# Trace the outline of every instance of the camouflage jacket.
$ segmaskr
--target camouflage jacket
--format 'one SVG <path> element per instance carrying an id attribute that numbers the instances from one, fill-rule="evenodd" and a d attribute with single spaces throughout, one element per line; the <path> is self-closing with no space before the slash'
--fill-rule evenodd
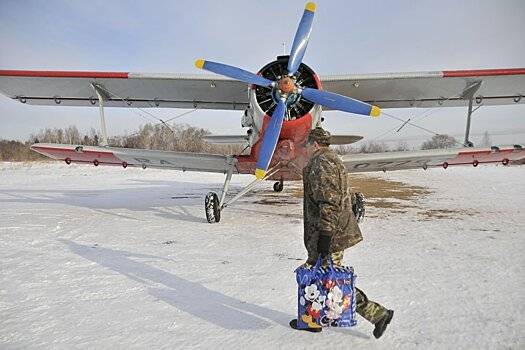
<path id="1" fill-rule="evenodd" d="M 303 205 L 304 227 L 304 241 L 308 254 L 308 263 L 314 264 L 318 258 L 317 245 L 319 235 L 326 235 L 331 236 L 330 253 L 341 251 L 354 245 L 362 240 L 362 235 L 352 209 L 352 195 L 345 166 L 335 152 L 327 147 L 322 147 L 313 154 L 303 171 L 304 200 Z"/>

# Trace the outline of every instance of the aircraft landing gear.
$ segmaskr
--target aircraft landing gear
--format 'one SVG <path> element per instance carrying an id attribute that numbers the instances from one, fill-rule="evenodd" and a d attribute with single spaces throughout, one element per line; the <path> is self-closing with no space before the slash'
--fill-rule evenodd
<path id="1" fill-rule="evenodd" d="M 214 192 L 210 192 L 206 195 L 205 200 L 205 211 L 207 220 L 209 223 L 220 222 L 221 214 L 221 209 L 219 200 L 218 195 Z"/>
<path id="2" fill-rule="evenodd" d="M 283 190 L 284 186 L 283 180 L 282 179 L 279 181 L 275 182 L 273 186 L 273 190 L 276 192 L 281 192 Z"/>
<path id="3" fill-rule="evenodd" d="M 225 200 L 234 168 L 234 160 L 232 157 L 229 161 L 231 162 L 231 166 L 227 174 L 220 200 L 216 192 L 209 192 L 205 198 L 205 212 L 208 223 L 218 223 L 221 218 L 221 213 L 223 209 L 235 202 L 244 195 L 251 190 L 261 182 L 272 176 L 279 171 L 280 171 L 281 167 L 279 163 L 275 166 L 268 170 L 266 176 L 262 179 L 255 179 L 232 198 L 227 201 Z M 282 180 L 276 184 L 279 184 L 282 191 Z M 275 191 L 276 185 L 275 184 L 274 189 Z"/>

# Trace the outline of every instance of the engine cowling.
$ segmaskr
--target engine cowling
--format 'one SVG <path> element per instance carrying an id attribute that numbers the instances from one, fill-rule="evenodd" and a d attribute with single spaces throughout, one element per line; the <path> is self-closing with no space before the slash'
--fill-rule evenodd
<path id="1" fill-rule="evenodd" d="M 311 111 L 315 104 L 300 97 L 300 94 L 290 94 L 287 104 L 287 114 L 284 120 L 293 120 L 301 118 Z M 276 107 L 275 89 L 265 87 L 255 86 L 254 91 L 255 99 L 260 110 L 266 115 L 272 115 Z M 279 56 L 276 60 L 265 65 L 257 74 L 273 81 L 278 81 L 287 74 L 287 66 L 289 56 Z M 311 88 L 321 89 L 321 85 L 319 80 L 313 70 L 303 63 L 302 63 L 293 78 L 298 86 L 302 88 L 308 87 Z"/>

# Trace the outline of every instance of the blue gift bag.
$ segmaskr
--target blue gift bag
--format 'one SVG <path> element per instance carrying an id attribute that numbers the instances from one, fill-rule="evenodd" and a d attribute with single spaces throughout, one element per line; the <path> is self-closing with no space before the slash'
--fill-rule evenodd
<path id="1" fill-rule="evenodd" d="M 352 267 L 340 266 L 334 266 L 330 257 L 328 267 L 321 267 L 321 258 L 319 258 L 315 266 L 309 268 L 302 266 L 296 269 L 296 278 L 298 285 L 298 316 L 297 320 L 298 328 L 302 329 L 306 328 L 333 327 L 350 327 L 356 325 L 356 320 L 355 275 Z"/>

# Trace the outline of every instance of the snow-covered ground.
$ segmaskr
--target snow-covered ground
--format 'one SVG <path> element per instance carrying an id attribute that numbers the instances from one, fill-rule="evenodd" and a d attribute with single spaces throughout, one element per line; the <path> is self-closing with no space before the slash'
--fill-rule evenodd
<path id="1" fill-rule="evenodd" d="M 302 241 L 302 200 L 290 194 L 300 183 L 286 184 L 283 193 L 273 194 L 270 183 L 225 211 L 220 224 L 207 224 L 203 211 L 203 194 L 222 187 L 223 175 L 171 171 L 93 167 L 46 163 L 20 164 L 0 162 L 0 349 L 177 349 L 181 348 L 224 349 L 318 349 L 325 346 L 335 349 L 501 349 L 525 347 L 525 190 L 524 167 L 473 167 L 393 172 L 375 176 L 427 187 L 433 192 L 402 206 L 402 210 L 369 208 L 362 227 L 365 240 L 345 254 L 345 261 L 356 268 L 359 286 L 373 299 L 395 310 L 395 317 L 381 340 L 372 337 L 372 326 L 361 318 L 355 329 L 327 329 L 320 334 L 293 331 L 287 324 L 296 311 L 296 287 L 293 271 L 306 257 Z M 234 193 L 253 176 L 236 176 L 233 181 Z"/>

